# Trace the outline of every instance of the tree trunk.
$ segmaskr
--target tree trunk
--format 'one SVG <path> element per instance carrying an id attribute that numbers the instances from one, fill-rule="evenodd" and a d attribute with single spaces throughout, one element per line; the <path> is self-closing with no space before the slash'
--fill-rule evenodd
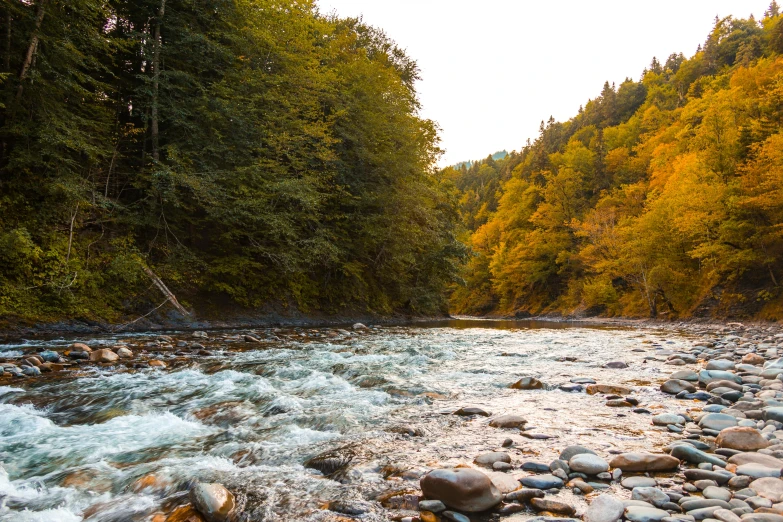
<path id="1" fill-rule="evenodd" d="M 38 45 L 40 28 L 45 14 L 45 5 L 48 0 L 40 0 L 37 6 L 36 11 L 35 26 L 31 36 L 30 41 L 19 75 L 19 86 L 17 92 L 17 102 L 21 99 L 23 88 L 23 82 L 27 77 L 31 65 L 33 61 L 33 56 Z"/>
<path id="2" fill-rule="evenodd" d="M 187 316 L 191 314 L 178 302 L 176 297 L 166 286 L 163 282 L 153 271 L 146 266 L 142 267 L 144 271 L 162 293 L 166 296 L 168 300 L 182 315 Z"/>
<path id="3" fill-rule="evenodd" d="M 160 52 L 162 44 L 161 37 L 161 26 L 165 11 L 166 0 L 161 0 L 161 4 L 156 20 L 154 32 L 154 42 L 152 66 L 153 68 L 153 96 L 151 110 L 151 125 L 152 155 L 155 162 L 159 161 L 159 89 L 160 67 Z"/>
<path id="4" fill-rule="evenodd" d="M 12 26 L 12 20 L 11 11 L 8 7 L 6 15 L 6 39 L 4 63 L 4 70 L 9 73 L 11 69 L 10 61 L 11 61 Z"/>

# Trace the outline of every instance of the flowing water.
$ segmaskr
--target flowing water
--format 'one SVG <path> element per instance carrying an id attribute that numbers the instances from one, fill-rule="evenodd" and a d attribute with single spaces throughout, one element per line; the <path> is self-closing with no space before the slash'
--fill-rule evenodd
<path id="1" fill-rule="evenodd" d="M 664 397 L 657 387 L 672 370 L 663 365 L 667 353 L 692 344 L 686 334 L 630 328 L 607 328 L 531 321 L 451 321 L 434 324 L 353 331 L 333 328 L 209 331 L 209 339 L 194 339 L 191 332 L 168 332 L 176 341 L 199 342 L 213 353 L 204 356 L 168 350 L 156 354 L 170 365 L 165 369 L 81 365 L 70 371 L 29 379 L 0 378 L 0 521 L 111 521 L 144 520 L 186 501 L 186 490 L 195 481 L 220 482 L 235 493 L 247 520 L 328 520 L 331 512 L 322 509 L 329 501 L 359 502 L 374 499 L 387 491 L 416 488 L 420 474 L 433 467 L 470 463 L 478 453 L 495 450 L 510 436 L 516 444 L 509 450 L 517 464 L 526 460 L 549 462 L 564 446 L 578 442 L 606 455 L 609 451 L 650 449 L 668 442 L 668 434 L 650 425 L 650 416 L 605 406 L 602 397 L 556 390 L 519 391 L 507 387 L 522 376 L 536 376 L 552 387 L 583 376 L 604 384 L 629 384 L 642 405 L 654 412 L 683 410 L 683 403 Z M 78 340 L 95 347 L 125 341 L 136 351 L 156 352 L 157 333 L 80 338 L 31 340 L 0 346 L 0 357 L 10 358 L 45 348 L 61 349 Z M 494 414 L 519 413 L 529 420 L 527 433 L 552 436 L 544 441 L 524 438 L 514 431 L 490 428 L 486 417 L 466 418 L 447 414 L 463 406 L 478 406 Z M 338 476 L 327 478 L 303 465 L 310 457 L 335 449 L 350 463 Z M 382 510 L 368 508 L 365 520 L 386 520 Z M 628 369 L 608 369 L 601 366 L 617 359 L 630 364 Z M 262 344 L 244 342 L 241 333 L 258 335 Z"/>

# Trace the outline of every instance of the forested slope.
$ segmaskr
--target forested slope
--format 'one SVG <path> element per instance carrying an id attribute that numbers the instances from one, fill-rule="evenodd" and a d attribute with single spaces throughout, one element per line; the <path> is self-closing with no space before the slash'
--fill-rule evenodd
<path id="1" fill-rule="evenodd" d="M 454 237 L 455 205 L 432 166 L 439 152 L 435 124 L 419 117 L 415 85 L 417 65 L 379 31 L 356 20 L 321 16 L 311 0 L 4 0 L 0 17 L 2 85 L 0 104 L 0 317 L 41 320 L 82 317 L 112 321 L 145 313 L 165 299 L 149 276 L 158 275 L 189 309 L 256 308 L 271 302 L 306 310 L 408 311 L 426 313 L 444 310 L 444 286 L 452 280 L 465 249 Z"/>
<path id="2" fill-rule="evenodd" d="M 628 79 L 618 86 L 608 84 L 568 122 L 543 121 L 538 139 L 501 161 L 489 159 L 468 168 L 444 170 L 444 176 L 459 186 L 465 238 L 474 252 L 464 272 L 464 283 L 452 293 L 452 310 L 458 313 L 598 313 L 610 315 L 683 317 L 708 314 L 782 318 L 783 244 L 783 19 L 774 1 L 762 20 L 725 18 L 718 20 L 703 46 L 690 59 L 674 53 L 663 64 L 654 59 L 639 82 Z"/>

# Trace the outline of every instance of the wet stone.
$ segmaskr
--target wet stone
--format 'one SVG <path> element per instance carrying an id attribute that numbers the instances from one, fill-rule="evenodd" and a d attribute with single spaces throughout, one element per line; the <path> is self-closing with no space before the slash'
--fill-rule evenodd
<path id="1" fill-rule="evenodd" d="M 192 488 L 189 493 L 190 499 L 197 511 L 209 522 L 223 522 L 228 521 L 234 510 L 235 506 L 235 502 L 233 494 L 220 484 L 199 483 Z"/>
<path id="2" fill-rule="evenodd" d="M 533 390 L 544 389 L 545 385 L 541 381 L 536 378 L 532 377 L 524 377 L 519 380 L 510 386 L 512 389 L 525 390 Z"/>
<path id="3" fill-rule="evenodd" d="M 553 475 L 540 475 L 536 476 L 523 477 L 519 480 L 522 485 L 529 488 L 539 489 L 543 490 L 550 489 L 561 489 L 564 485 L 564 481 L 561 479 Z"/>

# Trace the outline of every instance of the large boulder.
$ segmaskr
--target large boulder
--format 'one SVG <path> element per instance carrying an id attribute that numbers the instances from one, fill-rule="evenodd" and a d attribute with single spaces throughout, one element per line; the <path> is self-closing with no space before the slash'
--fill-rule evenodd
<path id="1" fill-rule="evenodd" d="M 665 471 L 674 470 L 679 467 L 680 461 L 672 456 L 663 454 L 637 453 L 624 453 L 614 457 L 609 463 L 611 468 L 618 468 L 624 471 Z"/>
<path id="2" fill-rule="evenodd" d="M 209 522 L 224 522 L 230 519 L 235 507 L 235 500 L 233 494 L 220 484 L 208 483 L 197 483 L 190 491 L 190 499 L 197 511 Z"/>
<path id="3" fill-rule="evenodd" d="M 479 512 L 488 510 L 500 503 L 502 496 L 489 477 L 480 471 L 469 468 L 459 468 L 455 469 L 436 469 L 423 476 L 420 481 L 420 486 L 425 497 L 434 500 L 440 500 L 446 505 L 456 510 L 466 512 Z"/>
<path id="4" fill-rule="evenodd" d="M 716 443 L 719 447 L 743 451 L 756 451 L 768 447 L 771 443 L 765 439 L 757 429 L 750 427 L 731 427 L 722 430 L 716 439 Z"/>

